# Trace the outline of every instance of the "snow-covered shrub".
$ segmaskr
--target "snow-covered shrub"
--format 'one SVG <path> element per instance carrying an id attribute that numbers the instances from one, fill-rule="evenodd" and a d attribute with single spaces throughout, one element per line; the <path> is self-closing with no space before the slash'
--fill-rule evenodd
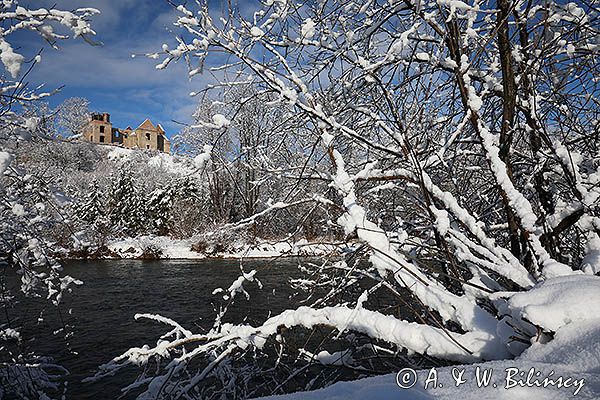
<path id="1" fill-rule="evenodd" d="M 27 87 L 27 73 L 38 63 L 42 61 L 41 55 L 28 55 L 29 60 L 21 53 L 21 46 L 13 41 L 20 31 L 32 31 L 50 44 L 68 38 L 61 30 L 89 41 L 94 32 L 88 20 L 99 11 L 89 8 L 66 11 L 55 9 L 35 9 L 22 6 L 16 1 L 3 1 L 0 5 L 0 61 L 3 67 L 0 73 L 0 267 L 3 271 L 0 275 L 0 300 L 5 311 L 0 320 L 0 398 L 42 398 L 62 394 L 64 387 L 59 387 L 59 381 L 67 372 L 59 366 L 55 366 L 50 358 L 34 354 L 29 351 L 30 337 L 21 335 L 21 330 L 26 318 L 12 319 L 13 306 L 24 297 L 38 297 L 47 299 L 46 305 L 59 306 L 63 296 L 75 285 L 82 283 L 62 273 L 62 269 L 52 255 L 54 245 L 48 238 L 48 232 L 62 224 L 63 231 L 69 231 L 62 214 L 67 199 L 52 183 L 56 183 L 37 171 L 29 171 L 14 153 L 28 141 L 39 141 L 40 137 L 53 135 L 52 128 L 47 119 L 46 105 L 33 103 L 49 95 Z M 21 283 L 14 291 L 5 281 L 17 276 Z M 62 329 L 61 333 L 69 335 L 70 329 Z"/>

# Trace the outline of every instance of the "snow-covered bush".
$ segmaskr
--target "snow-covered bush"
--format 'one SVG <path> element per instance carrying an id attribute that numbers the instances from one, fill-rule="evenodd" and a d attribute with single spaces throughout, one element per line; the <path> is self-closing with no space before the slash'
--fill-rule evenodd
<path id="1" fill-rule="evenodd" d="M 401 351 L 430 358 L 464 362 L 509 357 L 516 342 L 536 340 L 537 336 L 521 336 L 522 326 L 505 314 L 510 293 L 526 290 L 547 279 L 581 272 L 583 259 L 596 252 L 599 231 L 598 78 L 598 11 L 587 2 L 431 1 L 338 1 L 298 4 L 283 0 L 262 2 L 254 12 L 234 9 L 218 17 L 208 4 L 177 6 L 177 43 L 149 56 L 162 58 L 159 70 L 183 58 L 190 67 L 190 77 L 209 69 L 224 78 L 212 87 L 224 92 L 223 99 L 241 85 L 254 85 L 254 96 L 288 108 L 289 135 L 306 139 L 287 149 L 297 155 L 288 164 L 271 170 L 273 177 L 328 183 L 318 194 L 295 190 L 281 192 L 261 211 L 237 222 L 244 226 L 298 201 L 337 207 L 339 217 L 329 221 L 361 244 L 347 259 L 318 266 L 302 285 L 316 290 L 306 306 L 274 316 L 259 326 L 223 326 L 204 334 L 194 334 L 174 322 L 162 320 L 173 328 L 152 347 L 133 349 L 105 367 L 109 371 L 133 363 L 142 364 L 167 358 L 151 378 L 148 370 L 133 386 L 144 388 L 150 397 L 252 396 L 239 381 L 225 379 L 235 367 L 246 382 L 263 369 L 242 362 L 252 353 L 290 354 L 282 330 L 327 326 L 338 332 L 332 335 L 357 354 L 366 349 L 372 354 L 366 360 Z M 215 138 L 230 128 L 232 118 L 218 112 L 204 119 L 203 128 L 216 130 Z M 263 389 L 279 392 L 290 380 L 274 381 Z M 295 375 L 305 366 L 275 364 Z M 276 155 L 279 142 L 270 142 L 263 152 Z M 585 264 L 584 273 L 597 273 L 598 265 Z M 319 345 L 304 349 L 306 354 L 319 354 Z M 376 369 L 368 360 L 359 368 Z"/>
<path id="2" fill-rule="evenodd" d="M 68 37 L 61 30 L 88 41 L 94 33 L 88 20 L 99 11 L 89 8 L 66 11 L 55 9 L 36 9 L 20 6 L 17 1 L 3 1 L 0 5 L 0 61 L 3 66 L 0 78 L 0 265 L 3 270 L 0 280 L 2 306 L 5 311 L 0 322 L 0 398 L 46 398 L 50 395 L 61 395 L 63 390 L 57 381 L 68 372 L 54 364 L 50 358 L 30 353 L 27 347 L 31 338 L 21 335 L 20 329 L 26 320 L 12 318 L 13 307 L 23 296 L 46 298 L 48 305 L 59 306 L 63 295 L 69 291 L 73 285 L 82 283 L 62 273 L 60 266 L 52 256 L 53 244 L 48 238 L 47 232 L 62 223 L 63 232 L 69 230 L 61 213 L 66 199 L 47 177 L 25 168 L 14 152 L 26 141 L 37 141 L 40 135 L 51 135 L 50 128 L 45 118 L 47 114 L 45 104 L 33 104 L 51 93 L 41 93 L 26 86 L 28 72 L 38 63 L 42 61 L 41 55 L 28 55 L 31 61 L 20 53 L 20 45 L 12 42 L 19 31 L 30 31 L 40 35 L 43 40 L 53 44 Z M 22 284 L 15 290 L 5 282 L 16 275 Z M 69 329 L 62 329 L 61 334 L 69 335 Z"/>

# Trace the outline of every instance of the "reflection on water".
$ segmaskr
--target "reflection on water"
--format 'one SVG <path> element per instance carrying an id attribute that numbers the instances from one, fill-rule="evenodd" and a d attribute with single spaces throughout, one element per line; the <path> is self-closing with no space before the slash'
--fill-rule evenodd
<path id="1" fill-rule="evenodd" d="M 170 261 L 107 260 L 103 261 L 72 261 L 65 264 L 65 273 L 84 281 L 84 285 L 74 289 L 74 294 L 66 299 L 61 309 L 61 314 L 68 324 L 75 326 L 75 334 L 70 341 L 71 353 L 66 348 L 64 340 L 48 333 L 56 328 L 57 314 L 56 309 L 47 309 L 43 324 L 27 328 L 36 330 L 36 341 L 28 346 L 42 354 L 51 355 L 70 370 L 68 399 L 113 399 L 119 396 L 119 388 L 131 383 L 135 375 L 126 376 L 122 374 L 93 384 L 82 384 L 81 379 L 93 375 L 96 367 L 130 348 L 155 343 L 157 338 L 168 330 L 166 326 L 145 320 L 135 321 L 133 317 L 136 313 L 160 314 L 179 322 L 185 327 L 195 332 L 202 332 L 211 327 L 215 313 L 214 309 L 220 298 L 212 294 L 214 289 L 220 287 L 226 289 L 240 274 L 239 261 L 232 260 Z M 243 295 L 236 296 L 236 305 L 230 309 L 225 319 L 229 322 L 246 322 L 252 324 L 264 321 L 271 312 L 279 312 L 288 308 L 296 308 L 292 290 L 287 284 L 288 278 L 299 276 L 297 260 L 256 260 L 244 261 L 245 270 L 257 269 L 256 277 L 265 285 L 260 290 L 254 282 L 244 285 L 251 297 L 248 302 Z M 37 308 L 32 304 L 21 304 L 18 315 L 31 317 Z"/>

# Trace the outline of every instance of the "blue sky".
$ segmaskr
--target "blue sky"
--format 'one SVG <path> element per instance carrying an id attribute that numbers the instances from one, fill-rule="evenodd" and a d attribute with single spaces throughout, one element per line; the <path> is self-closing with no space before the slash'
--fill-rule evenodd
<path id="1" fill-rule="evenodd" d="M 210 80 L 209 76 L 199 75 L 189 82 L 186 66 L 182 63 L 171 65 L 168 69 L 161 71 L 154 69 L 157 61 L 142 57 L 131 58 L 131 55 L 161 50 L 162 43 L 173 44 L 173 34 L 169 32 L 173 25 L 175 12 L 167 2 L 162 0 L 20 0 L 21 5 L 35 8 L 53 6 L 69 10 L 80 7 L 95 7 L 103 13 L 94 19 L 93 26 L 97 33 L 96 41 L 103 42 L 101 46 L 91 46 L 80 40 L 71 39 L 59 42 L 60 50 L 54 50 L 33 34 L 22 34 L 10 40 L 15 47 L 21 47 L 21 52 L 27 57 L 31 57 L 43 47 L 42 63 L 37 65 L 27 80 L 33 84 L 45 83 L 47 91 L 65 85 L 63 90 L 48 100 L 52 108 L 68 97 L 84 97 L 90 100 L 92 110 L 110 112 L 114 126 L 124 128 L 129 125 L 135 127 L 148 117 L 154 122 L 163 124 L 170 137 L 181 128 L 171 120 L 189 122 L 197 101 L 189 96 L 189 92 L 201 90 Z"/>

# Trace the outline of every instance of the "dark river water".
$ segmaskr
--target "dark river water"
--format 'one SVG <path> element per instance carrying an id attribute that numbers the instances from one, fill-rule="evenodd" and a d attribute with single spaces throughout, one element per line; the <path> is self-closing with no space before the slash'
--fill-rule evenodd
<path id="1" fill-rule="evenodd" d="M 159 336 L 170 330 L 167 326 L 146 320 L 134 320 L 135 313 L 152 313 L 171 318 L 194 332 L 199 333 L 210 327 L 215 314 L 214 307 L 219 304 L 219 296 L 212 294 L 213 290 L 220 287 L 226 289 L 240 275 L 239 260 L 170 261 L 111 260 L 107 261 L 74 261 L 65 263 L 65 273 L 84 281 L 84 285 L 75 288 L 74 293 L 66 298 L 60 309 L 63 320 L 74 327 L 74 334 L 69 341 L 70 351 L 61 335 L 47 334 L 55 328 L 58 312 L 52 306 L 45 309 L 44 322 L 28 328 L 36 330 L 36 341 L 28 344 L 30 348 L 53 357 L 70 371 L 67 399 L 117 399 L 121 393 L 118 389 L 133 381 L 136 371 L 105 379 L 96 383 L 81 383 L 83 378 L 93 375 L 97 366 L 124 352 L 131 347 L 140 347 L 145 344 L 154 345 Z M 260 290 L 255 283 L 245 284 L 246 289 L 252 298 L 249 302 L 241 293 L 236 298 L 236 302 L 225 319 L 229 322 L 246 322 L 253 324 L 264 321 L 269 315 L 298 305 L 293 292 L 287 283 L 290 278 L 299 276 L 297 259 L 279 260 L 256 260 L 244 261 L 244 271 L 257 270 L 256 276 L 264 286 Z M 22 304 L 19 313 L 30 316 L 39 312 L 35 304 Z"/>

